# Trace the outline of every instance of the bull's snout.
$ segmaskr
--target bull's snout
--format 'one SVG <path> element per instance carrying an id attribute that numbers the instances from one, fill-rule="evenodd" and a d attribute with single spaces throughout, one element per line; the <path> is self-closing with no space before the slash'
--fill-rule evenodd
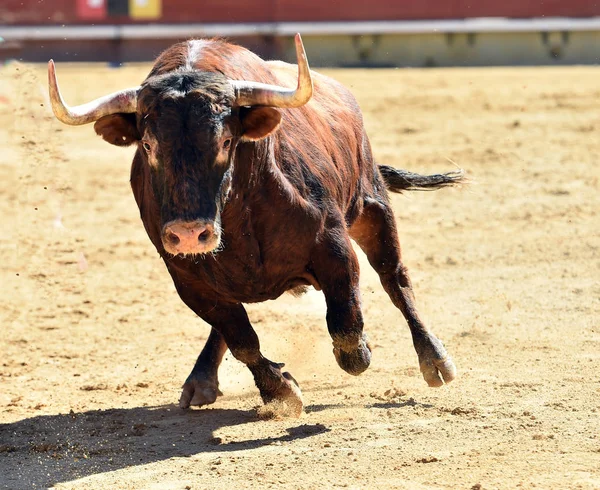
<path id="1" fill-rule="evenodd" d="M 215 230 L 215 226 L 213 222 L 197 221 L 188 222 L 180 220 L 176 220 L 168 223 L 163 227 L 162 238 L 163 245 L 166 251 L 174 255 L 181 254 L 200 254 L 209 252 L 213 250 L 218 246 L 219 240 L 219 233 Z"/>

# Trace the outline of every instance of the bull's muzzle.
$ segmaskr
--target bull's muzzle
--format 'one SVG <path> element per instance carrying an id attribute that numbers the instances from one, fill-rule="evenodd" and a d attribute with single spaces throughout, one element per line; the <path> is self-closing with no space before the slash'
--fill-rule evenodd
<path id="1" fill-rule="evenodd" d="M 165 250 L 169 253 L 174 255 L 181 254 L 185 255 L 190 254 L 203 254 L 213 251 L 218 247 L 220 240 L 220 231 L 212 221 L 198 220 L 189 222 L 181 220 L 175 220 L 168 223 L 163 227 L 162 234 L 162 240 Z"/>

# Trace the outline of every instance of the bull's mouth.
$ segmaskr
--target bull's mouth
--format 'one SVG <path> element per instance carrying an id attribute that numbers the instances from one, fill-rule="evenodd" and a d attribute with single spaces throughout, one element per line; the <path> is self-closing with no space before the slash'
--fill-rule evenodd
<path id="1" fill-rule="evenodd" d="M 162 240 L 163 246 L 166 252 L 173 255 L 196 255 L 214 252 L 219 248 L 221 235 L 220 228 L 215 222 L 206 220 L 185 221 L 181 220 L 173 220 L 163 226 L 162 235 Z"/>

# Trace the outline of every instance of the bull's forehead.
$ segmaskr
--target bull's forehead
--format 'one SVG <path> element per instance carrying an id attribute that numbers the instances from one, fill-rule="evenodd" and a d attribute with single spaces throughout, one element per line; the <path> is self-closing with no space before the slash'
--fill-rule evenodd
<path id="1" fill-rule="evenodd" d="M 186 138 L 202 139 L 206 145 L 218 138 L 223 134 L 225 123 L 232 112 L 230 90 L 230 85 L 219 80 L 215 81 L 212 77 L 198 76 L 203 74 L 194 73 L 190 74 L 176 74 L 149 81 L 140 92 L 138 109 L 141 120 L 142 130 L 150 130 L 158 139 L 167 140 Z"/>
<path id="2" fill-rule="evenodd" d="M 192 97 L 188 94 L 174 99 L 165 99 L 157 101 L 156 108 L 145 115 L 145 121 L 150 128 L 166 137 L 178 135 L 191 135 L 199 133 L 212 134 L 219 136 L 222 132 L 226 119 L 231 113 L 231 108 L 216 106 L 202 97 Z"/>
<path id="3" fill-rule="evenodd" d="M 234 97 L 233 88 L 227 79 L 222 75 L 218 73 L 189 70 L 177 70 L 169 73 L 148 78 L 143 84 L 138 98 L 144 107 L 151 108 L 157 102 L 197 100 L 202 101 L 206 105 L 213 105 L 217 111 L 221 107 L 231 107 Z"/>

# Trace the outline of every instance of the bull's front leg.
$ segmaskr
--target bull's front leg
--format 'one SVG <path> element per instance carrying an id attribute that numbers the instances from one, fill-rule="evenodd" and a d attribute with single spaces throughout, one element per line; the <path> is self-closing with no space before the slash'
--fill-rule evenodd
<path id="1" fill-rule="evenodd" d="M 345 371 L 353 375 L 359 375 L 369 367 L 371 359 L 371 349 L 363 330 L 363 320 L 360 302 L 359 277 L 359 265 L 348 235 L 345 228 L 341 223 L 336 226 L 327 228 L 311 255 L 311 267 L 323 291 L 326 300 L 327 310 L 326 320 L 333 343 L 333 352 L 339 366 Z"/>
<path id="2" fill-rule="evenodd" d="M 200 406 L 212 404 L 216 401 L 217 396 L 223 395 L 219 389 L 218 374 L 218 369 L 228 348 L 225 338 L 218 330 L 212 328 L 206 343 L 199 356 L 190 374 L 183 385 L 179 403 L 180 408 L 188 408 L 192 406 Z M 172 277 L 178 293 L 183 302 L 197 315 L 203 318 L 202 312 L 210 308 L 195 290 L 180 279 L 175 271 L 171 269 L 167 262 L 167 267 Z"/>
<path id="3" fill-rule="evenodd" d="M 302 396 L 298 385 L 290 373 L 281 371 L 283 364 L 273 362 L 264 357 L 260 351 L 260 346 L 258 336 L 251 325 L 244 307 L 240 304 L 212 304 L 198 314 L 217 331 L 221 334 L 234 357 L 245 364 L 253 375 L 256 385 L 265 404 L 276 404 L 275 411 L 280 414 L 299 416 L 303 408 Z"/>
<path id="4" fill-rule="evenodd" d="M 224 355 L 227 350 L 227 345 L 223 337 L 218 331 L 213 328 L 206 343 L 199 356 L 190 374 L 183 385 L 179 403 L 180 408 L 188 408 L 191 406 L 201 406 L 211 404 L 215 402 L 217 397 L 223 395 L 219 389 L 218 376 L 218 370 Z"/>
<path id="5" fill-rule="evenodd" d="M 192 372 L 184 385 L 180 403 L 181 408 L 187 408 L 191 405 L 195 405 L 196 391 L 206 389 L 206 383 L 214 379 L 214 387 L 218 390 L 216 370 L 227 347 L 236 359 L 244 363 L 252 373 L 264 404 L 277 404 L 276 413 L 294 416 L 299 416 L 303 408 L 302 396 L 298 385 L 290 373 L 281 371 L 283 364 L 273 362 L 264 357 L 260 351 L 259 339 L 250 322 L 242 304 L 231 304 L 205 300 L 194 293 L 193 289 L 187 287 L 177 280 L 176 285 L 179 295 L 192 310 L 212 327 L 211 335 Z M 200 399 L 204 399 L 201 392 Z"/>

